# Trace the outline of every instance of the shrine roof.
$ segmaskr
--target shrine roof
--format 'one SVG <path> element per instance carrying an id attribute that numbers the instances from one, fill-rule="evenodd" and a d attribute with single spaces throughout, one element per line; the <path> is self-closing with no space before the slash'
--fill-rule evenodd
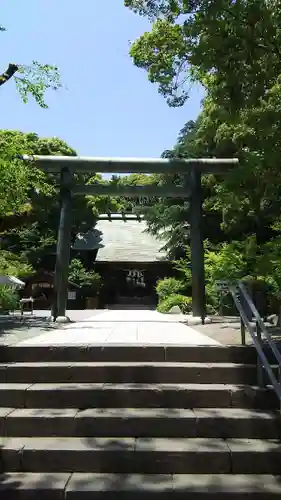
<path id="1" fill-rule="evenodd" d="M 148 233 L 146 223 L 142 218 L 138 218 L 131 214 L 127 217 L 121 217 L 113 214 L 109 217 L 101 216 L 94 229 L 83 234 L 78 234 L 72 249 L 81 250 L 91 250 L 98 249 L 97 253 L 96 262 L 151 262 L 168 260 L 165 252 L 161 250 L 165 242 Z"/>

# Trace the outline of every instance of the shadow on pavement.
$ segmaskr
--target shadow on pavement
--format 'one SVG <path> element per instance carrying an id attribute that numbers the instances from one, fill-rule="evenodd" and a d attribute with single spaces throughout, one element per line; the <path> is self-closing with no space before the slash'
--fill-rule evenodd
<path id="1" fill-rule="evenodd" d="M 17 315 L 0 315 L 0 337 L 1 337 L 10 333 L 15 333 L 21 331 L 26 331 L 34 329 L 42 331 L 47 331 L 50 329 L 54 328 L 58 329 L 59 325 L 51 323 L 47 316 L 37 316 L 27 315 L 22 316 L 15 314 Z"/>

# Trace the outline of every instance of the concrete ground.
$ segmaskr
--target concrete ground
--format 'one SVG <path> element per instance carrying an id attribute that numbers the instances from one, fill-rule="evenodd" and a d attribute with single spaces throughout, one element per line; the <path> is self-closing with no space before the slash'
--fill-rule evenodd
<path id="1" fill-rule="evenodd" d="M 87 311 L 74 311 L 68 312 L 73 322 L 66 325 L 57 326 L 48 322 L 47 317 L 37 312 L 34 318 L 24 319 L 22 328 L 13 333 L 13 342 L 22 345 L 37 345 L 114 344 L 149 345 L 153 344 L 200 345 L 218 345 L 217 341 L 190 327 L 181 323 L 172 315 L 164 315 L 152 310 L 102 310 L 93 312 Z M 7 334 L 2 337 L 2 342 L 7 343 Z M 32 328 L 32 321 L 38 325 Z M 29 327 L 29 333 L 25 332 Z"/>
<path id="2" fill-rule="evenodd" d="M 9 315 L 0 315 L 0 344 L 14 344 L 20 341 L 36 337 L 45 333 L 55 330 L 61 329 L 63 326 L 52 323 L 49 321 L 50 315 L 50 311 L 44 310 L 36 310 L 33 315 L 27 312 L 21 317 L 20 312 L 16 312 Z M 104 311 L 98 310 L 76 310 L 72 311 L 68 311 L 68 315 L 73 322 L 82 321 L 88 317 L 92 317 Z"/>
<path id="3" fill-rule="evenodd" d="M 49 321 L 50 311 L 34 311 L 34 317 L 27 313 L 22 317 L 18 314 L 7 316 L 0 316 L 0 343 L 11 344 L 26 341 L 30 343 L 40 338 L 40 342 L 52 341 L 61 343 L 66 337 L 66 329 L 68 342 L 76 338 L 99 342 L 108 342 L 153 343 L 205 344 L 214 345 L 218 344 L 229 345 L 241 345 L 240 322 L 237 317 L 221 317 L 213 316 L 211 324 L 187 326 L 181 323 L 182 318 L 175 315 L 163 315 L 151 310 L 74 310 L 67 313 L 73 323 L 66 325 L 57 325 Z M 276 339 L 280 340 L 280 332 L 276 332 L 270 325 L 269 330 Z M 253 344 L 250 335 L 246 333 L 246 344 Z"/>

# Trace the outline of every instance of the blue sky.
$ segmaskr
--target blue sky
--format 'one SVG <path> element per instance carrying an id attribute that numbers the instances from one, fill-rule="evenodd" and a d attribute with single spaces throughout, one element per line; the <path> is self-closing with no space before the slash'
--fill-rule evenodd
<path id="1" fill-rule="evenodd" d="M 1 105 L 0 128 L 35 132 L 44 137 L 56 136 L 64 140 L 81 155 L 98 156 L 123 156 L 158 157 L 164 150 L 174 146 L 179 131 L 187 120 L 196 118 L 199 112 L 202 90 L 194 88 L 185 107 L 171 110 L 157 91 L 157 86 L 150 83 L 145 72 L 135 67 L 128 54 L 129 40 L 133 40 L 150 28 L 148 23 L 125 8 L 122 0 L 81 0 L 77 3 L 72 0 L 29 0 L 25 2 L 18 0 L 9 0 L 2 3 L 0 23 L 9 30 L 1 35 L 1 71 L 5 70 L 8 62 L 27 64 L 34 60 L 58 66 L 67 89 L 47 94 L 48 110 L 40 109 L 33 101 L 24 106 L 17 94 L 14 83 L 10 82 L 0 89 Z"/>

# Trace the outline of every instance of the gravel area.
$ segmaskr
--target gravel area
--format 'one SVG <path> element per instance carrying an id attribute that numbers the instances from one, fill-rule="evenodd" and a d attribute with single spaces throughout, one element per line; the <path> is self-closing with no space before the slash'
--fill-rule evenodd
<path id="1" fill-rule="evenodd" d="M 241 345 L 241 335 L 240 322 L 239 318 L 235 317 L 221 317 L 215 316 L 211 318 L 212 322 L 210 324 L 202 325 L 196 325 L 191 327 L 204 334 L 220 343 L 224 345 Z M 274 327 L 270 324 L 266 324 L 268 331 L 272 336 L 273 339 L 280 342 L 281 332 L 280 328 Z M 249 345 L 254 344 L 250 335 L 246 330 L 246 344 Z"/>
<path id="2" fill-rule="evenodd" d="M 235 322 L 231 323 L 227 322 L 217 322 L 219 321 L 204 325 L 195 325 L 191 327 L 204 334 L 222 344 L 227 345 L 241 345 L 241 339 L 240 322 Z M 246 343 L 251 345 L 252 341 L 251 336 L 246 332 Z"/>

